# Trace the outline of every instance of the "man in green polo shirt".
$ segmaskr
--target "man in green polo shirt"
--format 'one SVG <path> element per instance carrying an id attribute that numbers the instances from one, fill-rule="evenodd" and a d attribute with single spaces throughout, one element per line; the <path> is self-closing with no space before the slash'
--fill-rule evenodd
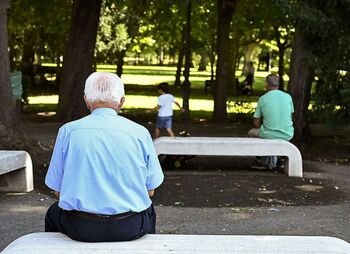
<path id="1" fill-rule="evenodd" d="M 255 127 L 248 131 L 248 135 L 251 137 L 256 137 L 270 139 L 279 139 L 288 141 L 292 139 L 294 134 L 294 131 L 292 119 L 292 115 L 294 112 L 294 108 L 292 99 L 290 95 L 284 92 L 279 90 L 279 79 L 278 75 L 271 74 L 266 77 L 265 88 L 267 91 L 264 95 L 259 98 L 258 103 L 256 110 L 254 114 L 254 118 L 253 122 Z M 274 167 L 276 163 L 272 162 L 272 167 Z"/>

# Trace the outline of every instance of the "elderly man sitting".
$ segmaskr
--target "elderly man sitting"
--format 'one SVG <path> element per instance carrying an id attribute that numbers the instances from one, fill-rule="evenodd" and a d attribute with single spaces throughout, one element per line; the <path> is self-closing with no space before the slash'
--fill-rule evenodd
<path id="1" fill-rule="evenodd" d="M 156 215 L 150 198 L 154 193 L 154 189 L 160 185 L 164 178 L 153 143 L 152 139 L 147 129 L 123 117 L 119 116 L 118 112 L 124 103 L 124 87 L 118 76 L 110 73 L 97 72 L 90 75 L 85 83 L 84 98 L 91 114 L 79 120 L 68 123 L 60 128 L 45 181 L 46 185 L 54 191 L 58 199 L 48 210 L 45 219 L 45 232 L 62 232 L 75 240 L 90 242 L 117 241 L 133 240 L 149 233 L 155 233 Z"/>
<path id="2" fill-rule="evenodd" d="M 259 98 L 253 121 L 255 128 L 250 129 L 248 133 L 249 137 L 256 137 L 270 139 L 280 139 L 288 141 L 292 139 L 294 134 L 293 122 L 292 121 L 292 116 L 294 112 L 294 108 L 292 99 L 290 95 L 284 92 L 279 90 L 279 75 L 271 74 L 266 77 L 265 88 L 267 91 L 264 95 Z M 266 158 L 262 164 L 271 169 L 275 168 L 277 165 L 277 160 L 276 156 Z"/>

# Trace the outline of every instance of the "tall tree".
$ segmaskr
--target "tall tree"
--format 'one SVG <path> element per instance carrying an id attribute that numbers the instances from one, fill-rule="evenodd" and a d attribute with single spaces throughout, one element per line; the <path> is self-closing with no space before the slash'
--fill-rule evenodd
<path id="1" fill-rule="evenodd" d="M 10 0 L 4 0 L 0 2 L 0 102 L 0 123 L 4 126 L 9 130 L 17 126 L 18 122 L 12 100 L 12 92 L 10 82 L 10 65 L 8 47 L 8 41 L 7 18 L 7 11 L 10 6 Z"/>
<path id="2" fill-rule="evenodd" d="M 175 86 L 179 86 L 181 83 L 181 72 L 183 64 L 183 60 L 185 51 L 185 43 L 186 29 L 182 29 L 182 33 L 181 40 L 178 44 L 179 44 L 178 49 L 178 58 L 176 71 L 174 84 Z"/>
<path id="3" fill-rule="evenodd" d="M 288 39 L 283 39 L 281 34 L 277 27 L 276 29 L 276 40 L 278 48 L 279 49 L 278 52 L 279 59 L 278 60 L 278 66 L 279 84 L 279 89 L 283 91 L 285 90 L 284 85 L 284 79 L 285 67 L 284 58 L 286 49 L 290 47 L 291 46 L 289 43 Z"/>
<path id="4" fill-rule="evenodd" d="M 10 7 L 10 0 L 2 0 L 0 3 L 0 103 L 0 149 L 24 149 L 31 153 L 31 155 L 35 155 L 36 150 L 31 144 L 27 142 L 27 138 L 23 134 L 19 124 L 21 123 L 17 117 L 14 105 L 12 99 L 12 91 L 10 83 L 10 64 L 8 48 L 8 41 L 7 18 L 7 11 Z"/>
<path id="5" fill-rule="evenodd" d="M 82 117 L 88 113 L 84 103 L 83 96 L 84 84 L 87 77 L 92 72 L 92 68 L 97 31 L 99 20 L 101 5 L 101 0 L 75 0 L 73 6 L 73 10 L 71 27 L 67 49 L 64 56 L 62 73 L 59 92 L 58 120 L 66 122 L 72 120 Z"/>
<path id="6" fill-rule="evenodd" d="M 189 112 L 189 101 L 191 85 L 189 79 L 190 72 L 191 58 L 191 51 L 192 53 L 191 46 L 191 0 L 187 0 L 186 13 L 186 32 L 185 53 L 185 66 L 183 74 L 185 79 L 182 85 L 183 97 L 183 108 L 185 111 L 183 114 L 183 119 L 186 123 L 187 120 L 188 122 L 190 117 Z"/>
<path id="7" fill-rule="evenodd" d="M 218 57 L 217 64 L 216 77 L 216 81 L 214 97 L 214 122 L 219 123 L 223 123 L 227 121 L 227 86 L 231 79 L 230 75 L 232 74 L 231 70 L 232 60 L 229 59 L 232 57 L 231 45 L 228 43 L 231 29 L 231 23 L 232 19 L 238 0 L 218 0 L 218 18 L 217 41 L 217 53 Z"/>
<path id="8" fill-rule="evenodd" d="M 310 131 L 308 121 L 308 108 L 310 100 L 311 86 L 313 80 L 314 74 L 314 70 L 311 63 L 309 58 L 308 58 L 312 41 L 306 36 L 304 31 L 298 26 L 295 33 L 293 42 L 291 60 L 290 79 L 288 87 L 288 91 L 293 98 L 295 111 L 294 118 L 295 134 L 295 138 L 298 142 L 310 136 Z"/>

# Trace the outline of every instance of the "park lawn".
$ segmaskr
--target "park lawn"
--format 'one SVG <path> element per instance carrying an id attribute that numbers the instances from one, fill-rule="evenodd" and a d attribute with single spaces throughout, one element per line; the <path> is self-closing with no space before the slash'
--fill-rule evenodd
<path id="1" fill-rule="evenodd" d="M 123 68 L 123 74 L 121 78 L 124 84 L 130 84 L 144 86 L 156 85 L 162 82 L 167 82 L 171 85 L 173 85 L 175 79 L 176 67 L 174 66 L 139 66 L 125 65 Z M 211 75 L 210 71 L 199 71 L 195 68 L 190 68 L 190 77 L 191 87 L 194 89 L 202 89 L 204 92 L 204 86 L 205 80 L 209 80 Z M 254 93 L 257 95 L 261 95 L 264 90 L 264 78 L 270 73 L 265 71 L 257 71 L 255 74 L 255 78 L 253 86 Z M 116 65 L 97 65 L 97 71 L 103 71 L 115 73 L 116 69 Z M 235 73 L 241 83 L 245 78 L 240 70 Z M 48 66 L 53 67 L 56 65 L 52 63 L 44 63 L 43 66 Z M 181 81 L 185 80 L 182 76 Z"/>
<path id="2" fill-rule="evenodd" d="M 124 66 L 124 72 L 122 76 L 123 83 L 125 84 L 126 96 L 126 101 L 124 105 L 124 109 L 129 112 L 143 112 L 155 107 L 157 103 L 158 91 L 156 85 L 162 82 L 168 82 L 172 86 L 175 77 L 176 67 L 168 66 Z M 211 115 L 213 111 L 214 104 L 213 99 L 213 94 L 204 94 L 204 84 L 205 80 L 210 79 L 210 71 L 200 72 L 193 68 L 190 73 L 191 91 L 189 104 L 191 112 L 198 112 L 194 114 L 200 117 L 200 114 Z M 254 95 L 240 95 L 235 97 L 231 96 L 228 97 L 228 113 L 250 114 L 255 109 L 258 96 L 264 93 L 264 80 L 268 72 L 262 72 L 258 71 L 255 75 L 253 90 Z M 34 96 L 29 96 L 29 104 L 25 110 L 30 112 L 35 110 L 45 111 L 45 105 L 47 105 L 47 111 L 51 111 L 57 108 L 58 99 L 58 95 L 44 95 Z M 182 105 L 182 92 L 181 87 L 171 86 L 171 93 L 175 96 L 177 101 Z M 96 70 L 100 71 L 115 72 L 116 66 L 112 65 L 98 65 Z M 236 75 L 241 83 L 244 80 L 245 76 L 241 76 L 241 72 L 237 71 Z M 51 66 L 49 63 L 45 65 Z"/>
<path id="3" fill-rule="evenodd" d="M 130 110 L 133 109 L 143 109 L 148 110 L 154 108 L 157 104 L 157 100 L 158 96 L 140 95 L 126 95 L 126 99 L 123 108 Z M 30 105 L 39 105 L 44 110 L 44 104 L 51 108 L 58 104 L 58 95 L 43 95 L 41 96 L 32 96 L 28 97 Z M 213 100 L 205 99 L 190 99 L 190 111 L 203 111 L 212 112 L 213 110 L 214 104 Z M 244 104 L 240 103 L 233 103 L 232 106 L 228 107 L 228 113 L 251 113 L 252 109 L 256 107 L 256 102 L 245 102 Z M 175 98 L 181 105 L 182 103 L 182 98 Z"/>
<path id="4" fill-rule="evenodd" d="M 122 80 L 124 84 L 151 85 L 156 85 L 162 82 L 167 82 L 173 86 L 176 72 L 176 67 L 168 66 L 124 66 L 123 71 Z M 190 68 L 190 80 L 192 88 L 204 89 L 205 80 L 209 80 L 211 75 L 210 71 L 199 71 L 195 68 Z M 269 73 L 264 71 L 260 71 L 255 73 L 255 80 L 253 86 L 253 90 L 257 92 L 257 94 L 261 94 L 264 89 L 264 79 Z M 115 72 L 117 66 L 113 65 L 98 65 L 96 70 L 100 71 Z M 241 83 L 244 80 L 245 76 L 241 76 L 241 71 L 237 71 L 236 75 Z M 183 77 L 181 77 L 181 81 L 185 81 Z"/>

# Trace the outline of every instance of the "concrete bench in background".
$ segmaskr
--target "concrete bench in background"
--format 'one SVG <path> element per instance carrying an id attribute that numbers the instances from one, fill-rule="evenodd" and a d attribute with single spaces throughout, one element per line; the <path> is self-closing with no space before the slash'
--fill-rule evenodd
<path id="1" fill-rule="evenodd" d="M 221 137 L 161 137 L 154 140 L 154 144 L 158 155 L 164 154 L 165 155 L 201 155 L 224 156 L 284 156 L 288 158 L 288 160 L 284 170 L 290 177 L 303 177 L 302 158 L 301 154 L 296 146 L 289 142 L 281 140 L 264 139 L 256 138 L 243 138 Z"/>
<path id="2" fill-rule="evenodd" d="M 0 191 L 13 192 L 29 192 L 33 190 L 33 169 L 31 157 L 28 153 L 24 151 L 0 150 Z"/>
<path id="3" fill-rule="evenodd" d="M 319 236 L 272 236 L 250 235 L 173 235 L 163 234 L 147 235 L 137 240 L 125 242 L 86 243 L 74 241 L 62 234 L 58 233 L 34 233 L 21 237 L 13 242 L 0 253 L 3 254 L 110 254 L 114 253 L 123 254 L 158 254 L 162 253 L 181 254 L 206 253 L 221 254 L 225 253 L 246 254 L 318 254 L 322 253 L 335 254 L 346 254 L 350 253 L 350 244 L 340 239 L 331 237 Z"/>

